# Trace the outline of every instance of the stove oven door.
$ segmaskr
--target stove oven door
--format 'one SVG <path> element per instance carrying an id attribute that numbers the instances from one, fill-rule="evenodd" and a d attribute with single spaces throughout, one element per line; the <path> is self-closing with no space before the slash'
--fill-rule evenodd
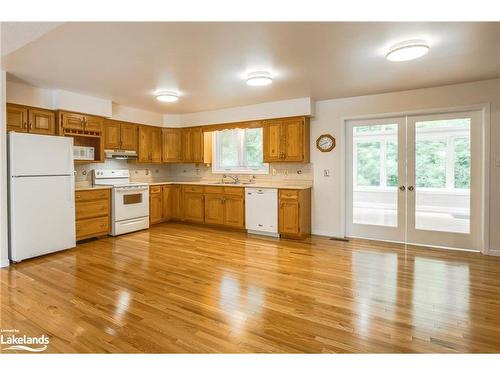
<path id="1" fill-rule="evenodd" d="M 149 216 L 149 189 L 148 185 L 143 187 L 115 187 L 113 197 L 114 219 L 115 222 Z"/>

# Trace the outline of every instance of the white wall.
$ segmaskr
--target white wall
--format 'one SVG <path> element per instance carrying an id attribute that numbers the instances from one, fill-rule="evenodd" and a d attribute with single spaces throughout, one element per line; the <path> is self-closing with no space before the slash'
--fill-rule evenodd
<path id="1" fill-rule="evenodd" d="M 6 94 L 5 90 L 6 86 L 6 72 L 0 69 L 0 267 L 4 267 L 9 264 L 8 255 L 8 238 L 7 229 L 8 225 L 7 208 L 7 162 L 6 139 L 6 113 L 5 108 L 6 98 Z"/>
<path id="2" fill-rule="evenodd" d="M 165 126 L 188 126 L 217 124 L 271 118 L 290 117 L 294 116 L 311 115 L 313 108 L 311 98 L 301 98 L 271 102 L 263 103 L 252 105 L 229 108 L 211 111 L 181 114 L 182 115 L 164 115 L 164 121 Z"/>
<path id="3" fill-rule="evenodd" d="M 343 161 L 344 145 L 342 140 L 343 136 L 343 120 L 348 117 L 443 108 L 483 104 L 490 103 L 491 131 L 490 144 L 491 150 L 490 187 L 490 248 L 500 249 L 500 190 L 500 168 L 494 166 L 494 157 L 500 157 L 500 79 L 463 84 L 358 97 L 319 101 L 315 102 L 315 116 L 311 123 L 311 161 L 314 166 L 313 215 L 313 233 L 337 236 L 344 236 L 342 211 L 344 202 L 343 187 Z M 337 147 L 332 153 L 322 153 L 316 149 L 315 144 L 316 138 L 322 133 L 331 133 L 337 140 Z M 323 177 L 323 169 L 330 169 L 330 177 Z"/>
<path id="4" fill-rule="evenodd" d="M 149 125 L 158 126 L 164 126 L 164 114 L 152 112 L 113 103 L 112 108 L 112 118 L 118 120 L 132 122 Z"/>
<path id="5" fill-rule="evenodd" d="M 150 125 L 163 126 L 164 120 L 164 115 L 160 113 L 151 112 L 114 103 L 110 100 L 77 93 L 65 90 L 54 90 L 44 89 L 21 83 L 8 81 L 7 84 L 7 102 L 37 107 L 52 109 L 60 109 L 91 114 L 126 121 Z"/>

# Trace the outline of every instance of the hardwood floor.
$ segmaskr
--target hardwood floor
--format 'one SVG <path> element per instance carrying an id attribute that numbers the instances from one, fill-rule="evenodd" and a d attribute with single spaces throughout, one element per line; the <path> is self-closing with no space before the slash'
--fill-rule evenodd
<path id="1" fill-rule="evenodd" d="M 51 339 L 46 352 L 139 352 L 158 353 L 243 352 L 370 353 L 395 352 L 500 352 L 500 259 L 473 253 L 434 250 L 361 240 L 341 242 L 315 237 L 305 241 L 280 240 L 247 235 L 243 233 L 166 222 L 148 230 L 114 238 L 110 237 L 80 244 L 75 249 L 25 261 L 1 271 L 1 329 L 18 329 L 20 335 L 48 335 Z"/>

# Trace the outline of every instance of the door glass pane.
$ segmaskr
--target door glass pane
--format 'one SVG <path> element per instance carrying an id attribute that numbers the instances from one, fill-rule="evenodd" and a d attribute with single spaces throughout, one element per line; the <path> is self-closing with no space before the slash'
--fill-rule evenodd
<path id="1" fill-rule="evenodd" d="M 461 233 L 470 233 L 470 173 L 471 163 L 470 140 L 470 117 L 453 119 L 416 122 L 415 157 L 415 225 L 416 229 Z"/>
<path id="2" fill-rule="evenodd" d="M 353 208 L 353 223 L 358 224 L 378 225 L 396 227 L 397 223 L 398 152 L 397 135 L 397 124 L 384 124 L 378 125 L 354 126 L 353 131 Z"/>

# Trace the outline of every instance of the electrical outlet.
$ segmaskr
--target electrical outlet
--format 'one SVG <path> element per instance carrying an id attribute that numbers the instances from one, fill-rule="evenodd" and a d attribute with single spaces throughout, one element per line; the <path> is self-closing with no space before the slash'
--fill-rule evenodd
<path id="1" fill-rule="evenodd" d="M 324 172 L 324 177 L 330 177 L 330 170 L 328 169 L 326 169 L 322 172 Z"/>
<path id="2" fill-rule="evenodd" d="M 272 170 L 272 175 L 275 176 L 277 175 L 277 171 L 274 167 Z"/>

